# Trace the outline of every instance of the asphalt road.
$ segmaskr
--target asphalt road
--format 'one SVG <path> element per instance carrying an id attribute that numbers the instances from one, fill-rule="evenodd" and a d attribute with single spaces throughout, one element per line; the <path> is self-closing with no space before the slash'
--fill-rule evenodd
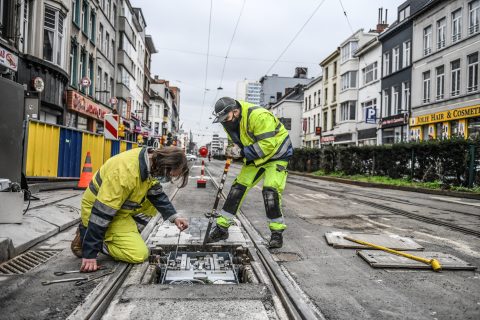
<path id="1" fill-rule="evenodd" d="M 480 242 L 478 236 L 470 235 L 446 226 L 440 226 L 397 214 L 395 210 L 406 212 L 464 227 L 476 231 L 480 231 L 480 201 L 393 190 L 360 187 L 290 175 L 283 197 L 283 206 L 288 228 L 284 235 L 285 247 L 274 252 L 277 256 L 286 257 L 280 263 L 286 272 L 310 298 L 328 319 L 480 319 L 480 272 L 476 271 L 445 271 L 438 273 L 428 270 L 373 269 L 351 249 L 335 249 L 327 244 L 324 237 L 326 231 L 348 231 L 393 234 L 410 237 L 425 247 L 425 251 L 434 251 L 447 253 L 480 267 Z M 260 184 L 251 190 L 244 203 L 242 209 L 245 215 L 267 241 L 269 236 Z M 206 165 L 218 181 L 223 170 L 223 162 L 214 160 Z M 227 194 L 235 176 L 239 171 L 241 165 L 235 163 L 231 168 L 225 188 Z M 384 208 L 393 208 L 393 212 Z"/>

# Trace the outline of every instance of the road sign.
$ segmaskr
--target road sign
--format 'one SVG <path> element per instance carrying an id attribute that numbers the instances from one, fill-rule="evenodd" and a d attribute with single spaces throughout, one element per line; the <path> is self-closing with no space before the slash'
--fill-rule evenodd
<path id="1" fill-rule="evenodd" d="M 110 104 L 116 105 L 118 103 L 118 99 L 115 97 L 111 97 L 109 100 Z"/>
<path id="2" fill-rule="evenodd" d="M 89 77 L 86 76 L 82 78 L 81 81 L 81 86 L 85 87 L 89 87 L 91 85 L 91 81 Z"/>
<path id="3" fill-rule="evenodd" d="M 110 114 L 106 114 L 104 118 L 104 135 L 106 139 L 117 140 L 118 140 L 118 133 L 119 119 L 119 115 Z"/>
<path id="4" fill-rule="evenodd" d="M 317 136 L 321 136 L 322 132 L 322 128 L 318 126 L 315 128 L 315 135 Z"/>
<path id="5" fill-rule="evenodd" d="M 366 108 L 365 111 L 365 122 L 367 123 L 376 124 L 376 118 L 377 120 L 376 113 L 376 108 Z"/>

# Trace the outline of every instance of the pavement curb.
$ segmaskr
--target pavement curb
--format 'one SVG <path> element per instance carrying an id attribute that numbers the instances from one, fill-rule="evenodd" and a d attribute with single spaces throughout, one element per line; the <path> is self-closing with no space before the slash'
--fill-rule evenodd
<path id="1" fill-rule="evenodd" d="M 399 186 L 395 186 L 386 184 L 365 182 L 333 177 L 316 176 L 312 174 L 304 173 L 293 171 L 289 171 L 290 174 L 300 176 L 307 177 L 315 179 L 327 181 L 367 187 L 406 191 L 413 192 L 428 194 L 440 195 L 452 197 L 456 197 L 473 199 L 480 200 L 480 194 L 454 191 L 446 190 L 439 190 L 416 187 Z"/>

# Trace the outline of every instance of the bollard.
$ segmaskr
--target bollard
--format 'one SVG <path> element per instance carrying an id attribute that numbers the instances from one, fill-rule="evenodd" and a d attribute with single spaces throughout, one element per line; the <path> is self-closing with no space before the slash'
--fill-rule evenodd
<path id="1" fill-rule="evenodd" d="M 204 165 L 204 161 L 202 158 L 201 175 L 200 179 L 197 180 L 197 188 L 206 188 L 206 180 L 204 178 L 204 169 L 205 163 Z"/>

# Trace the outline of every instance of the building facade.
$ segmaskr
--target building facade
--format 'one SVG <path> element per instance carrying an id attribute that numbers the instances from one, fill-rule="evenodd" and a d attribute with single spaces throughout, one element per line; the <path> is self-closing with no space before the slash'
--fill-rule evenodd
<path id="1" fill-rule="evenodd" d="M 260 105 L 260 96 L 261 86 L 260 82 L 256 81 L 248 80 L 247 79 L 237 82 L 236 97 L 237 100 L 242 100 L 256 105 Z"/>
<path id="2" fill-rule="evenodd" d="M 319 76 L 306 85 L 304 89 L 304 98 L 302 107 L 303 113 L 302 117 L 303 119 L 303 127 L 302 146 L 309 148 L 318 148 L 320 145 L 320 140 L 322 128 L 321 127 L 322 98 L 323 85 L 322 84 L 322 76 Z"/>
<path id="3" fill-rule="evenodd" d="M 356 119 L 356 144 L 360 146 L 365 145 L 377 145 L 377 118 L 379 114 L 381 84 L 380 80 L 381 50 L 381 45 L 376 36 L 357 49 L 355 55 L 358 59 L 359 64 L 358 93 L 358 105 Z"/>
<path id="4" fill-rule="evenodd" d="M 259 81 L 261 85 L 260 98 L 260 105 L 264 107 L 268 107 L 274 104 L 283 96 L 286 89 L 295 87 L 297 84 L 301 84 L 305 85 L 309 83 L 312 79 L 307 78 L 308 72 L 308 68 L 300 67 L 295 68 L 295 73 L 293 77 L 286 77 L 278 76 L 278 74 L 273 74 L 270 76 L 264 75 Z"/>
<path id="5" fill-rule="evenodd" d="M 413 25 L 413 49 L 412 96 L 412 113 L 410 121 L 410 132 L 412 140 L 423 140 L 461 137 L 478 138 L 480 134 L 480 101 L 479 78 L 480 30 L 480 0 L 469 1 L 465 0 L 435 1 L 429 4 L 415 15 Z"/>
<path id="6" fill-rule="evenodd" d="M 333 144 L 335 140 L 334 130 L 337 125 L 337 112 L 338 90 L 338 84 L 339 80 L 338 73 L 338 68 L 340 53 L 339 47 L 334 51 L 320 63 L 323 75 L 322 79 L 323 85 L 323 101 L 321 121 L 322 127 L 322 135 L 320 139 L 320 144 L 323 145 Z"/>

